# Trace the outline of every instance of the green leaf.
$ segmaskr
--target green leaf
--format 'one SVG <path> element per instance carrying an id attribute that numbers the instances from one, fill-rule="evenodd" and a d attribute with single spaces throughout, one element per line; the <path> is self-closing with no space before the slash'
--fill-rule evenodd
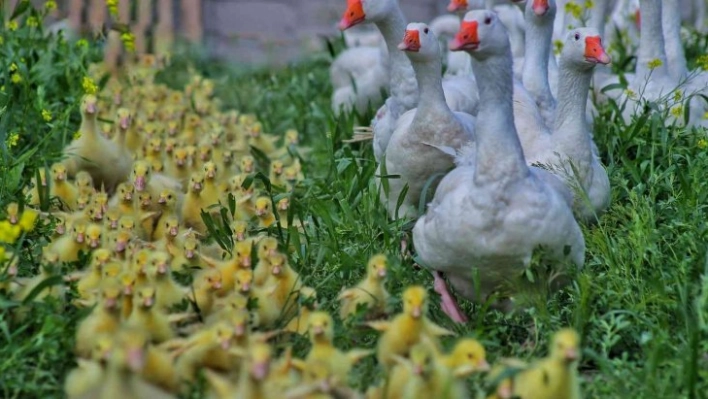
<path id="1" fill-rule="evenodd" d="M 61 285 L 64 284 L 64 280 L 62 276 L 58 275 L 54 275 L 40 282 L 22 301 L 22 305 L 26 305 L 33 301 L 44 289 L 57 285 Z"/>
<path id="2" fill-rule="evenodd" d="M 29 9 L 31 5 L 30 1 L 26 1 L 20 0 L 17 4 L 9 20 L 13 20 L 25 12 Z"/>

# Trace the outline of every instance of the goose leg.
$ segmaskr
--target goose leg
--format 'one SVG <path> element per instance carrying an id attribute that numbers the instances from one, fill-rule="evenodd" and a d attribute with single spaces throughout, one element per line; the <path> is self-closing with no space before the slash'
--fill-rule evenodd
<path id="1" fill-rule="evenodd" d="M 460 309 L 457 303 L 449 291 L 447 285 L 442 276 L 442 273 L 436 271 L 433 273 L 434 277 L 434 289 L 441 297 L 441 305 L 442 309 L 454 322 L 462 324 L 468 322 L 468 318 Z"/>

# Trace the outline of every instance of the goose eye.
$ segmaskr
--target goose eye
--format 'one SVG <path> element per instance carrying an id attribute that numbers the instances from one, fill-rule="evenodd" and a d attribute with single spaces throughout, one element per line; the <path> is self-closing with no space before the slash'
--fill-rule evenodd
<path id="1" fill-rule="evenodd" d="M 486 17 L 484 21 L 484 22 L 486 25 L 490 25 L 492 20 L 491 21 L 491 17 Z"/>
<path id="2" fill-rule="evenodd" d="M 429 32 L 429 28 L 425 28 L 424 31 L 425 34 L 428 34 Z"/>
<path id="3" fill-rule="evenodd" d="M 580 37 L 579 33 L 575 33 L 574 38 L 577 42 L 580 38 Z"/>

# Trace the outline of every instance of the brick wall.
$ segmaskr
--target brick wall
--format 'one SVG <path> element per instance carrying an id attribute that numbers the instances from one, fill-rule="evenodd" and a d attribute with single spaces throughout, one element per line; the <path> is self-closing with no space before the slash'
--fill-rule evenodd
<path id="1" fill-rule="evenodd" d="M 211 54 L 239 63 L 254 64 L 281 64 L 296 59 L 309 51 L 314 51 L 322 48 L 323 41 L 318 37 L 338 35 L 336 24 L 346 6 L 346 0 L 203 0 L 204 41 Z M 428 21 L 444 12 L 448 0 L 400 0 L 401 6 L 410 21 Z"/>

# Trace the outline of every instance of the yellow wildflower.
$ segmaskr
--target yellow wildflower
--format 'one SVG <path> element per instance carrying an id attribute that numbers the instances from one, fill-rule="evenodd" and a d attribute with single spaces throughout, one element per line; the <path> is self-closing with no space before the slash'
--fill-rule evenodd
<path id="1" fill-rule="evenodd" d="M 682 100 L 683 96 L 682 92 L 680 89 L 676 89 L 678 90 L 675 90 L 673 97 L 674 102 L 679 102 Z"/>
<path id="2" fill-rule="evenodd" d="M 705 149 L 707 146 L 708 148 L 708 140 L 704 139 L 706 138 L 702 138 L 698 140 L 697 145 L 700 149 Z"/>
<path id="3" fill-rule="evenodd" d="M 565 4 L 565 11 L 567 14 L 571 14 L 574 18 L 579 19 L 580 19 L 583 12 L 583 10 L 581 6 L 573 1 L 571 1 Z"/>
<path id="4" fill-rule="evenodd" d="M 133 34 L 129 32 L 125 32 L 121 34 L 121 40 L 123 43 L 125 47 L 126 51 L 131 52 L 135 51 L 135 38 Z"/>
<path id="5" fill-rule="evenodd" d="M 18 223 L 22 230 L 26 232 L 30 232 L 34 229 L 36 220 L 37 220 L 38 214 L 34 209 L 26 208 L 25 209 L 22 214 Z"/>
<path id="6" fill-rule="evenodd" d="M 106 5 L 111 15 L 116 16 L 118 15 L 118 0 L 106 0 Z"/>
<path id="7" fill-rule="evenodd" d="M 10 72 L 14 72 L 17 71 L 18 67 L 16 63 L 13 62 L 10 66 Z"/>
<path id="8" fill-rule="evenodd" d="M 648 68 L 652 70 L 653 70 L 663 65 L 663 62 L 659 59 L 654 59 L 648 62 Z"/>
<path id="9" fill-rule="evenodd" d="M 51 11 L 56 9 L 57 8 L 57 4 L 56 1 L 52 0 L 47 0 L 44 6 L 46 10 Z"/>
<path id="10" fill-rule="evenodd" d="M 683 113 L 683 107 L 682 105 L 678 105 L 672 108 L 671 108 L 670 112 L 675 118 L 679 118 L 682 117 Z"/>
<path id="11" fill-rule="evenodd" d="M 591 0 L 586 0 L 584 4 L 584 7 L 587 9 L 592 9 L 594 6 L 594 2 Z"/>
<path id="12" fill-rule="evenodd" d="M 628 88 L 627 90 L 626 88 L 625 94 L 626 94 L 628 98 L 633 100 L 636 99 L 637 95 L 636 94 L 633 90 Z"/>
<path id="13" fill-rule="evenodd" d="M 562 52 L 564 43 L 560 40 L 555 40 L 553 43 L 554 50 L 554 54 L 557 55 L 558 55 Z"/>
<path id="14" fill-rule="evenodd" d="M 30 27 L 36 27 L 40 24 L 39 23 L 38 19 L 34 16 L 29 16 L 26 20 L 26 25 Z"/>
<path id="15" fill-rule="evenodd" d="M 84 47 L 84 48 L 88 47 L 88 41 L 85 39 L 79 39 L 78 41 L 77 39 L 76 46 L 79 47 Z"/>
<path id="16" fill-rule="evenodd" d="M 11 244 L 14 244 L 20 235 L 22 231 L 19 225 L 12 225 L 8 220 L 4 220 L 0 222 L 0 241 Z"/>
<path id="17" fill-rule="evenodd" d="M 702 55 L 698 57 L 696 61 L 698 66 L 699 67 L 704 70 L 708 70 L 708 55 Z"/>
<path id="18" fill-rule="evenodd" d="M 16 72 L 11 75 L 11 79 L 12 83 L 17 84 L 21 83 L 22 81 L 23 80 L 21 75 L 17 72 Z"/>
<path id="19" fill-rule="evenodd" d="M 5 26 L 7 27 L 5 28 L 11 31 L 14 31 L 18 29 L 18 25 L 17 21 L 13 20 L 6 22 Z"/>
<path id="20" fill-rule="evenodd" d="M 19 141 L 19 135 L 17 132 L 13 132 L 15 133 L 10 134 L 7 139 L 6 142 L 7 142 L 7 146 L 11 148 L 17 145 Z"/>
<path id="21" fill-rule="evenodd" d="M 78 140 L 81 136 L 82 135 L 80 130 L 75 132 L 72 138 L 74 139 L 72 140 Z"/>
<path id="22" fill-rule="evenodd" d="M 45 109 L 44 108 L 41 112 L 42 118 L 45 120 L 43 121 L 49 122 L 52 120 L 52 116 L 51 112 Z"/>
<path id="23" fill-rule="evenodd" d="M 92 78 L 88 76 L 84 76 L 82 82 L 82 86 L 86 94 L 96 94 L 98 90 L 98 86 L 97 86 Z"/>

